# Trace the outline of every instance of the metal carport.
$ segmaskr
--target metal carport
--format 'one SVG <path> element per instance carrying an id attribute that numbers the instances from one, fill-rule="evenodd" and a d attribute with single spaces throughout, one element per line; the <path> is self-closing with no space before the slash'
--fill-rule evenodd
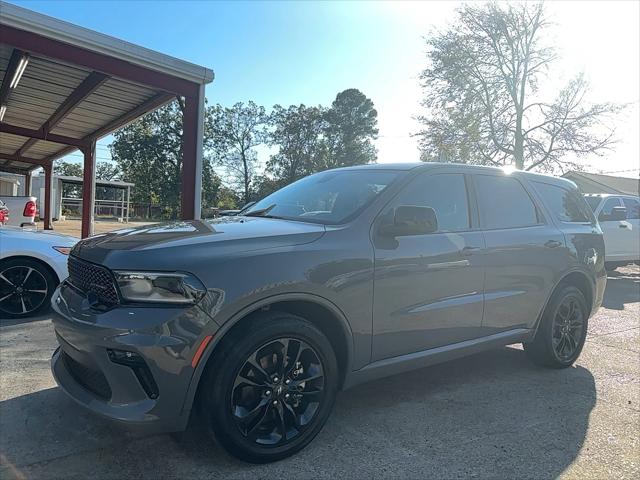
<path id="1" fill-rule="evenodd" d="M 204 85 L 213 81 L 213 72 L 208 69 L 69 23 L 0 1 L 0 155 L 0 170 L 25 175 L 26 195 L 30 190 L 30 177 L 33 170 L 42 167 L 45 173 L 44 229 L 52 229 L 51 186 L 53 161 L 79 149 L 84 157 L 83 187 L 82 238 L 92 234 L 94 208 L 96 141 L 100 138 L 180 96 L 185 102 L 183 125 L 183 153 L 181 187 L 181 218 L 188 219 L 200 218 L 204 99 Z"/>

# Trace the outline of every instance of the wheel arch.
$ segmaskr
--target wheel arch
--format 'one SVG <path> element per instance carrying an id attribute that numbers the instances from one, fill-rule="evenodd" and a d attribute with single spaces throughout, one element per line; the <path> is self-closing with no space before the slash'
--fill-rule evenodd
<path id="1" fill-rule="evenodd" d="M 535 331 L 537 331 L 538 327 L 551 299 L 557 290 L 566 285 L 574 286 L 579 289 L 584 296 L 589 310 L 589 317 L 593 313 L 593 309 L 595 296 L 595 283 L 590 278 L 588 274 L 581 270 L 576 269 L 565 273 L 560 279 L 559 279 L 551 290 L 541 311 L 536 322 L 536 326 Z"/>
<path id="2" fill-rule="evenodd" d="M 252 318 L 255 314 L 266 310 L 281 311 L 300 316 L 308 320 L 324 333 L 334 349 L 340 373 L 339 388 L 343 386 L 346 377 L 351 368 L 353 356 L 353 335 L 349 324 L 344 314 L 335 304 L 324 298 L 313 294 L 296 293 L 271 296 L 260 300 L 242 309 L 228 319 L 215 333 L 212 340 L 206 349 L 193 374 L 183 409 L 184 413 L 191 410 L 198 396 L 198 389 L 207 365 L 223 339 Z"/>
<path id="3" fill-rule="evenodd" d="M 53 277 L 56 282 L 56 285 L 60 283 L 61 279 L 55 269 L 47 262 L 41 258 L 29 255 L 14 255 L 10 256 L 4 257 L 0 260 L 0 267 L 8 261 L 19 259 L 23 259 L 36 262 L 44 267 Z"/>

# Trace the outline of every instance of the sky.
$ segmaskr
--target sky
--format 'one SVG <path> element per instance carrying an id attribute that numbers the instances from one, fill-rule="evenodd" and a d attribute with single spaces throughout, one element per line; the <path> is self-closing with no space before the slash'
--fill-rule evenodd
<path id="1" fill-rule="evenodd" d="M 426 63 L 424 36 L 435 30 L 442 29 L 454 20 L 458 2 L 415 1 L 231 2 L 194 1 L 13 1 L 16 4 L 213 69 L 216 80 L 206 88 L 207 101 L 228 106 L 240 101 L 252 100 L 268 108 L 276 104 L 330 105 L 338 92 L 348 88 L 358 88 L 373 101 L 378 113 L 379 137 L 376 142 L 379 162 L 418 161 L 417 139 L 411 136 L 421 128 L 415 117 L 421 113 L 422 92 L 418 78 Z M 614 173 L 626 176 L 637 176 L 640 162 L 640 1 L 586 1 L 546 2 L 546 13 L 555 26 L 548 34 L 562 57 L 542 84 L 551 93 L 581 70 L 590 82 L 589 101 L 608 101 L 630 104 L 616 125 L 619 142 L 615 151 L 603 157 L 592 156 L 584 160 L 586 171 Z M 107 136 L 98 145 L 98 160 L 109 159 Z"/>

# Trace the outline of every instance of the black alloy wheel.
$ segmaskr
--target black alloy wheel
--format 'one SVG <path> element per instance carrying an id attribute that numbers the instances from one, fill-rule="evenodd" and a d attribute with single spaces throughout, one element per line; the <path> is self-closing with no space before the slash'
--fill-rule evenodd
<path id="1" fill-rule="evenodd" d="M 583 335 L 584 321 L 584 315 L 581 307 L 578 303 L 578 299 L 573 296 L 568 296 L 564 298 L 556 312 L 553 325 L 552 340 L 553 346 L 557 356 L 562 361 L 567 361 L 573 357 L 580 344 Z"/>
<path id="2" fill-rule="evenodd" d="M 320 431 L 330 415 L 338 389 L 339 377 L 338 363 L 331 343 L 317 327 L 303 318 L 286 312 L 274 311 L 262 311 L 254 314 L 240 323 L 221 339 L 220 344 L 213 347 L 213 353 L 207 362 L 199 388 L 199 407 L 206 424 L 220 444 L 231 454 L 242 460 L 254 463 L 273 462 L 290 456 L 307 446 Z"/>
<path id="3" fill-rule="evenodd" d="M 30 316 L 42 310 L 48 306 L 50 298 L 56 285 L 55 281 L 51 273 L 40 263 L 27 259 L 11 259 L 0 264 L 0 313 L 11 318 Z"/>
<path id="4" fill-rule="evenodd" d="M 260 347 L 249 356 L 236 376 L 231 397 L 231 410 L 240 432 L 253 442 L 263 445 L 279 445 L 296 438 L 312 421 L 324 396 L 324 369 L 318 353 L 306 342 L 297 338 L 279 338 Z"/>
<path id="5" fill-rule="evenodd" d="M 553 294 L 543 314 L 533 340 L 522 344 L 527 355 L 535 364 L 555 368 L 565 368 L 570 366 L 577 360 L 585 343 L 588 326 L 589 307 L 582 292 L 574 286 L 568 285 L 560 285 Z"/>

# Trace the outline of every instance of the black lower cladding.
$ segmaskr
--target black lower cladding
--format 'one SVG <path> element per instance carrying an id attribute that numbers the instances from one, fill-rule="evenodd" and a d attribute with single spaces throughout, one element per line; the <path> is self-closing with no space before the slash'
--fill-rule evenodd
<path id="1" fill-rule="evenodd" d="M 62 349 L 60 356 L 67 370 L 77 383 L 98 397 L 105 400 L 111 399 L 112 391 L 106 378 L 102 372 L 90 366 L 84 364 L 76 360 L 70 356 Z"/>
<path id="2" fill-rule="evenodd" d="M 112 362 L 131 368 L 140 384 L 149 398 L 154 399 L 158 397 L 159 393 L 158 387 L 149 368 L 143 358 L 136 353 L 127 351 L 108 349 L 107 352 L 109 357 Z"/>

